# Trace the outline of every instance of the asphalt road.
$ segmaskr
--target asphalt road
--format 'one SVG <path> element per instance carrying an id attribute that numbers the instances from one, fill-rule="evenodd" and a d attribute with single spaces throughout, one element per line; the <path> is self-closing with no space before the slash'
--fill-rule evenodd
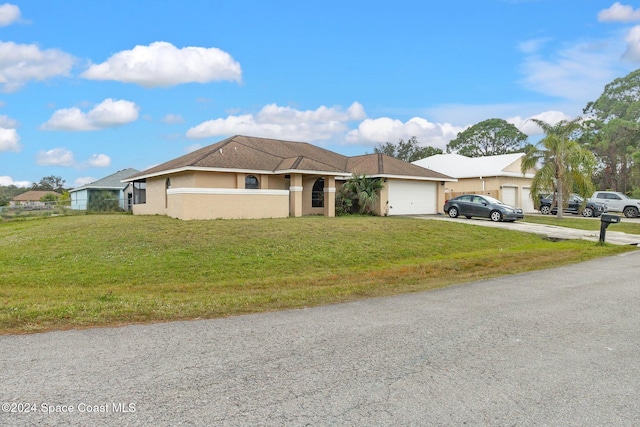
<path id="1" fill-rule="evenodd" d="M 305 309 L 220 319 L 0 337 L 0 425 L 93 426 L 259 425 L 270 426 L 474 425 L 593 426 L 640 426 L 640 303 L 640 250 L 623 255 L 540 272 L 516 275 L 427 292 Z"/>

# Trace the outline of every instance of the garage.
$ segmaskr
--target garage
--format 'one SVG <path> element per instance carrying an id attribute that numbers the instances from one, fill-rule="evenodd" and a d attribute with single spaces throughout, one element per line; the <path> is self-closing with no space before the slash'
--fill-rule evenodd
<path id="1" fill-rule="evenodd" d="M 530 188 L 523 187 L 522 190 L 522 208 L 525 213 L 531 213 L 536 212 L 536 210 L 533 201 L 531 197 Z"/>
<path id="2" fill-rule="evenodd" d="M 502 189 L 502 196 L 501 200 L 504 204 L 509 205 L 515 207 L 519 207 L 517 201 L 517 188 L 515 187 L 510 187 L 504 186 Z"/>
<path id="3" fill-rule="evenodd" d="M 387 183 L 388 189 L 389 211 L 389 215 L 406 215 L 437 214 L 437 183 L 428 181 L 406 180 L 389 179 Z"/>

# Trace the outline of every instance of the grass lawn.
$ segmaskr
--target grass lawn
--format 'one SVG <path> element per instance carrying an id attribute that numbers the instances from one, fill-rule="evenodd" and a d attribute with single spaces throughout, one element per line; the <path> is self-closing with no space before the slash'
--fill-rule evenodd
<path id="1" fill-rule="evenodd" d="M 562 219 L 558 219 L 555 215 L 525 215 L 524 221 L 534 223 L 550 225 L 554 225 L 585 230 L 600 230 L 601 223 L 600 218 L 585 218 L 580 216 L 568 214 L 564 214 Z M 640 235 L 640 221 L 634 220 L 630 220 L 619 214 L 615 213 L 612 214 L 621 216 L 621 223 L 610 224 L 606 231 L 623 232 L 629 234 L 635 234 Z"/>
<path id="2" fill-rule="evenodd" d="M 72 328 L 214 317 L 309 306 L 444 287 L 451 284 L 562 265 L 636 249 L 627 246 L 600 245 L 585 241 L 549 242 L 536 235 L 457 223 L 406 218 L 354 217 L 327 218 L 315 217 L 257 220 L 182 221 L 160 216 L 104 215 L 83 215 L 0 222 L 0 333 L 23 333 Z"/>

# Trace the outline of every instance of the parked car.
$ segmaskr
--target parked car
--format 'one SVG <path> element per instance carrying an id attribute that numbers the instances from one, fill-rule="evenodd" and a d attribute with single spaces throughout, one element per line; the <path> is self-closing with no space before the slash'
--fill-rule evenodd
<path id="1" fill-rule="evenodd" d="M 639 215 L 640 207 L 640 200 L 630 198 L 623 193 L 610 191 L 596 191 L 589 200 L 604 203 L 607 205 L 609 211 L 621 212 L 628 218 L 634 218 Z"/>
<path id="2" fill-rule="evenodd" d="M 512 222 L 519 219 L 523 219 L 524 215 L 522 209 L 513 207 L 505 204 L 499 200 L 489 196 L 468 194 L 456 197 L 445 202 L 444 210 L 451 218 L 455 218 L 461 215 L 468 218 L 477 217 L 481 217 L 488 218 L 495 222 L 500 221 L 507 221 Z"/>
<path id="3" fill-rule="evenodd" d="M 574 214 L 581 214 L 586 217 L 598 217 L 608 210 L 607 205 L 603 203 L 590 200 L 585 201 L 582 197 L 576 194 L 570 194 L 567 207 L 562 211 L 564 212 Z M 539 210 L 541 214 L 557 214 L 557 205 L 552 208 L 553 200 L 553 195 L 548 195 L 544 196 L 541 196 Z"/>

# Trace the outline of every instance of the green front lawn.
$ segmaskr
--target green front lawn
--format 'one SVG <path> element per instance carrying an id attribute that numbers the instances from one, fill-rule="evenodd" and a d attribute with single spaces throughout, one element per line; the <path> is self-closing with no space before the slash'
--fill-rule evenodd
<path id="1" fill-rule="evenodd" d="M 636 249 L 581 241 L 549 242 L 535 235 L 458 223 L 406 218 L 352 217 L 328 218 L 318 216 L 298 218 L 253 220 L 182 221 L 160 216 L 104 215 L 81 215 L 0 223 L 0 333 L 19 333 L 71 328 L 214 317 L 309 306 L 444 287 L 451 284 L 562 265 Z"/>
<path id="2" fill-rule="evenodd" d="M 564 214 L 562 219 L 558 219 L 555 215 L 525 215 L 524 221 L 534 223 L 549 225 L 553 225 L 571 228 L 587 230 L 600 230 L 601 222 L 600 218 L 586 218 L 576 215 L 568 214 Z M 606 231 L 614 231 L 623 232 L 629 234 L 636 234 L 640 235 L 640 220 L 630 220 L 619 214 L 615 213 L 612 214 L 621 216 L 621 223 L 610 224 Z"/>

